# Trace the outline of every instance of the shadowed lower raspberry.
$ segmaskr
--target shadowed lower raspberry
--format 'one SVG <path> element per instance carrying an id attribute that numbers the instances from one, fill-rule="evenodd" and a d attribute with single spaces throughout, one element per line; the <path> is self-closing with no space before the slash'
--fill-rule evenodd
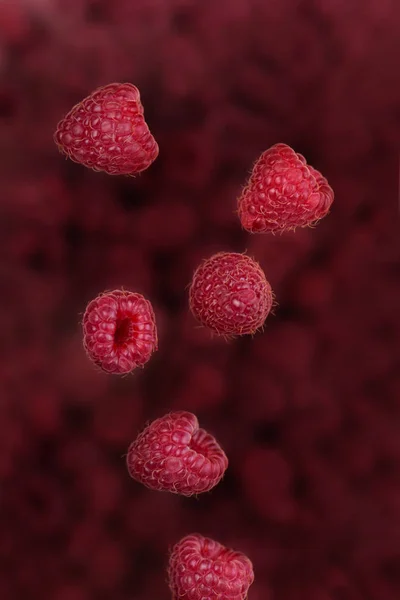
<path id="1" fill-rule="evenodd" d="M 70 159 L 96 171 L 103 171 L 112 175 L 134 175 L 148 168 L 158 156 L 159 148 L 146 123 L 138 89 L 130 83 L 113 83 L 97 89 L 76 105 L 70 111 L 59 123 L 53 139 L 61 152 L 67 155 Z"/>
<path id="2" fill-rule="evenodd" d="M 262 154 L 256 162 L 246 186 L 238 199 L 238 212 L 242 227 L 252 233 L 281 232 L 311 225 L 327 215 L 334 198 L 334 194 L 326 179 L 316 170 L 307 164 L 304 157 L 285 144 L 280 143 L 273 146 Z"/>
<path id="3" fill-rule="evenodd" d="M 116 290 L 101 294 L 88 304 L 83 319 L 84 346 L 90 359 L 103 370 L 108 373 L 123 374 L 129 373 L 137 367 L 144 366 L 157 348 L 157 332 L 154 313 L 150 302 L 140 294 L 121 290 Z"/>
<path id="4" fill-rule="evenodd" d="M 245 254 L 222 252 L 214 255 L 202 263 L 194 273 L 189 294 L 189 304 L 194 317 L 202 324 L 218 334 L 228 336 L 254 334 L 264 323 L 271 309 L 273 302 L 273 296 L 271 287 L 258 263 Z"/>
<path id="5" fill-rule="evenodd" d="M 172 592 L 172 600 L 245 600 L 249 589 L 254 580 L 254 576 L 252 563 L 244 554 L 225 547 L 218 542 L 197 534 L 191 534 L 180 540 L 173 548 L 170 556 L 168 573 L 169 577 L 169 585 Z"/>
<path id="6" fill-rule="evenodd" d="M 220 482 L 228 466 L 228 459 L 214 437 L 201 428 L 195 415 L 189 412 L 177 411 L 166 415 L 149 424 L 134 442 L 130 445 L 127 456 L 127 465 L 130 476 L 150 489 L 161 491 L 168 491 L 186 496 L 190 496 L 209 491 Z"/>

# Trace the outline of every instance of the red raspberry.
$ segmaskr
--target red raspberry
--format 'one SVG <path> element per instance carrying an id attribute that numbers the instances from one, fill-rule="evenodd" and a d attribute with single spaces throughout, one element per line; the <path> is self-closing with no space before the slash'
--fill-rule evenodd
<path id="1" fill-rule="evenodd" d="M 247 596 L 248 590 L 254 580 L 254 576 L 252 563 L 244 554 L 227 548 L 215 541 L 204 537 L 198 534 L 192 534 L 183 538 L 173 547 L 169 562 L 169 583 L 173 600 L 244 600 Z"/>
<path id="2" fill-rule="evenodd" d="M 141 294 L 120 290 L 102 293 L 88 304 L 83 319 L 84 346 L 90 359 L 103 370 L 108 373 L 119 374 L 125 374 L 146 363 L 157 348 L 157 332 L 154 313 L 151 304 Z"/>
<path id="3" fill-rule="evenodd" d="M 221 252 L 214 255 L 198 267 L 194 274 L 190 289 L 189 298 L 190 307 L 193 314 L 198 321 L 218 334 L 228 336 L 236 335 L 253 334 L 263 325 L 272 307 L 273 297 L 271 287 L 258 263 L 245 254 Z"/>
<path id="4" fill-rule="evenodd" d="M 73 160 L 97 171 L 103 171 L 112 175 L 134 175 L 148 168 L 158 155 L 159 148 L 144 119 L 144 111 L 141 103 L 139 90 L 130 83 L 113 83 L 97 89 L 76 105 L 71 110 L 58 125 L 54 138 L 59 150 Z"/>
<path id="5" fill-rule="evenodd" d="M 228 466 L 228 459 L 214 437 L 199 427 L 198 419 L 193 413 L 178 411 L 166 415 L 150 423 L 130 446 L 127 455 L 127 465 L 130 476 L 152 490 L 167 491 L 186 496 L 190 496 L 200 493 L 209 491 L 220 482 Z"/>
<path id="6" fill-rule="evenodd" d="M 334 194 L 326 179 L 316 170 L 307 164 L 304 157 L 285 144 L 280 143 L 273 146 L 262 154 L 255 164 L 248 182 L 238 200 L 238 212 L 243 228 L 252 233 L 280 232 L 310 225 L 327 215 L 334 198 Z"/>

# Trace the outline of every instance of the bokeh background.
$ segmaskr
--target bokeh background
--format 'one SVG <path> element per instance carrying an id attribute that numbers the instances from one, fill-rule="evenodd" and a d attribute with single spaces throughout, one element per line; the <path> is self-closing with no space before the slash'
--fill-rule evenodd
<path id="1" fill-rule="evenodd" d="M 168 550 L 182 535 L 197 531 L 246 552 L 254 562 L 256 578 L 248 600 L 397 600 L 400 596 L 400 254 L 398 197 L 400 120 L 400 4 L 394 0 L 0 0 L 0 374 L 0 599 L 10 600 L 169 600 L 166 573 Z M 115 81 L 129 81 L 140 87 L 147 121 L 160 146 L 160 158 L 138 178 L 116 178 L 90 172 L 60 156 L 51 138 L 57 122 L 77 102 L 97 87 Z M 197 500 L 150 492 L 128 478 L 124 458 L 127 447 L 146 422 L 173 409 L 189 409 L 220 440 L 231 460 L 224 483 Z M 250 236 L 241 230 L 235 211 L 235 200 L 258 154 L 277 141 L 290 144 L 326 176 L 337 194 L 331 214 L 316 227 L 280 236 Z M 199 261 L 217 250 L 247 251 L 262 264 L 279 303 L 263 334 L 227 343 L 198 328 L 187 308 L 187 286 Z M 82 348 L 80 321 L 86 303 L 100 292 L 120 286 L 143 293 L 155 303 L 161 348 L 143 371 L 122 379 L 101 374 L 89 363 Z"/>

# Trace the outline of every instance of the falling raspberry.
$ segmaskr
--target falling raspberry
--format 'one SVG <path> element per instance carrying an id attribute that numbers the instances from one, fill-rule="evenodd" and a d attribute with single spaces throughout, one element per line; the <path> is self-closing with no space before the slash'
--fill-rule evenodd
<path id="1" fill-rule="evenodd" d="M 157 333 L 154 313 L 151 304 L 141 294 L 120 290 L 101 294 L 87 305 L 83 320 L 84 346 L 90 359 L 103 370 L 108 373 L 119 374 L 126 374 L 147 363 L 157 346 Z"/>
<path id="2" fill-rule="evenodd" d="M 148 168 L 158 155 L 159 148 L 144 119 L 144 110 L 140 100 L 139 90 L 130 83 L 113 83 L 97 89 L 82 101 L 75 105 L 59 124 L 53 138 L 60 151 L 76 162 L 97 171 L 103 171 L 112 175 L 134 175 Z"/>
<path id="3" fill-rule="evenodd" d="M 249 588 L 254 580 L 253 566 L 250 560 L 242 553 L 226 548 L 218 542 L 197 534 L 191 534 L 180 540 L 173 548 L 170 556 L 168 573 L 169 577 L 169 583 L 173 600 L 245 600 Z"/>
<path id="4" fill-rule="evenodd" d="M 326 179 L 316 170 L 307 164 L 305 158 L 286 145 L 281 143 L 273 146 L 262 154 L 255 164 L 248 182 L 238 200 L 238 212 L 243 228 L 252 233 L 281 232 L 311 225 L 327 215 L 329 211 L 334 198 L 334 194 Z"/>
<path id="5" fill-rule="evenodd" d="M 273 297 L 271 287 L 258 263 L 245 254 L 221 252 L 214 255 L 198 267 L 194 274 L 190 289 L 189 298 L 190 307 L 194 317 L 204 325 L 218 334 L 228 336 L 254 334 L 264 323 L 272 307 Z"/>
<path id="6" fill-rule="evenodd" d="M 225 454 L 213 436 L 200 428 L 196 416 L 189 412 L 177 411 L 156 420 L 147 426 L 134 442 L 130 445 L 127 456 L 127 465 L 130 476 L 152 490 L 167 491 L 186 496 L 190 496 L 211 490 L 222 478 L 228 466 L 228 460 Z"/>

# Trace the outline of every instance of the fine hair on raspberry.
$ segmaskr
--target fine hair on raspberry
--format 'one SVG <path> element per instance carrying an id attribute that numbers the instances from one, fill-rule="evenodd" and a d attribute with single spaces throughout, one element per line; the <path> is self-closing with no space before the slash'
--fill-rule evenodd
<path id="1" fill-rule="evenodd" d="M 158 342 L 155 316 L 151 303 L 139 293 L 122 290 L 115 290 L 102 293 L 89 303 L 83 317 L 83 341 L 88 357 L 105 372 L 112 374 L 126 374 L 146 364 L 157 347 Z"/>
<path id="2" fill-rule="evenodd" d="M 71 109 L 67 115 L 58 123 L 54 136 L 54 140 L 60 151 L 72 160 L 96 171 L 103 171 L 111 175 L 134 175 L 147 169 L 158 156 L 159 148 L 146 122 L 138 88 L 130 83 L 112 83 L 97 89 Z"/>
<path id="3" fill-rule="evenodd" d="M 311 226 L 328 214 L 334 198 L 334 192 L 321 173 L 308 164 L 303 156 L 295 152 L 292 148 L 285 144 L 280 143 L 273 146 L 261 154 L 254 166 L 249 179 L 238 199 L 238 213 L 242 227 L 251 233 L 281 232 L 293 230 L 297 227 Z"/>
<path id="4" fill-rule="evenodd" d="M 193 533 L 184 537 L 172 548 L 169 561 L 168 574 L 169 584 L 172 594 L 172 600 L 246 600 L 249 589 L 254 580 L 253 566 L 249 558 L 242 553 L 226 547 L 214 540 L 203 536 L 197 533 Z"/>
<path id="5" fill-rule="evenodd" d="M 167 491 L 186 496 L 190 496 L 209 491 L 220 482 L 228 466 L 228 459 L 221 447 L 213 436 L 199 426 L 198 419 L 194 414 L 183 411 L 177 411 L 168 414 L 150 423 L 130 445 L 127 455 L 127 468 L 132 478 L 153 490 L 162 491 Z"/>
<path id="6" fill-rule="evenodd" d="M 196 270 L 193 276 L 189 293 L 189 304 L 194 317 L 203 325 L 220 335 L 231 337 L 240 335 L 253 334 L 263 326 L 273 304 L 273 295 L 271 287 L 260 265 L 253 259 L 246 254 L 225 252 L 220 252 L 205 260 Z"/>

